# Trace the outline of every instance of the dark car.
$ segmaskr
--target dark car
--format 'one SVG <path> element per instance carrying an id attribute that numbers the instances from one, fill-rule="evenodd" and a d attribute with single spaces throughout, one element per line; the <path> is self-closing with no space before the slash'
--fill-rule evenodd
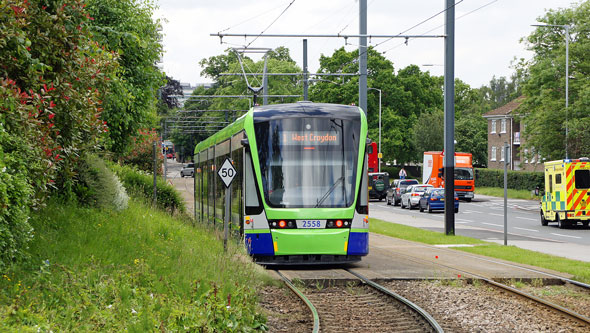
<path id="1" fill-rule="evenodd" d="M 379 172 L 375 173 L 368 173 L 369 183 L 369 199 L 378 199 L 379 201 L 383 200 L 386 196 L 387 191 L 389 187 L 389 174 L 386 172 Z"/>
<path id="2" fill-rule="evenodd" d="M 420 212 L 424 212 L 426 210 L 430 213 L 434 210 L 444 210 L 445 205 L 444 198 L 444 188 L 429 188 L 419 200 L 419 208 Z M 458 214 L 459 206 L 459 199 L 457 194 L 455 191 L 454 196 L 454 212 Z"/>
<path id="3" fill-rule="evenodd" d="M 401 197 L 404 192 L 405 194 L 406 188 L 410 185 L 419 184 L 418 180 L 412 179 L 395 179 L 392 183 L 390 187 L 387 191 L 386 197 L 388 206 L 389 205 L 393 204 L 397 206 L 401 201 Z"/>

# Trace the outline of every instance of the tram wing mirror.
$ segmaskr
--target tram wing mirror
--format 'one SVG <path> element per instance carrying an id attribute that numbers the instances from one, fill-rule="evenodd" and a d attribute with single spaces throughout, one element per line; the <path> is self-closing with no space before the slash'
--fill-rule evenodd
<path id="1" fill-rule="evenodd" d="M 249 147 L 249 142 L 248 138 L 244 138 L 242 139 L 241 140 L 241 144 L 246 147 Z"/>

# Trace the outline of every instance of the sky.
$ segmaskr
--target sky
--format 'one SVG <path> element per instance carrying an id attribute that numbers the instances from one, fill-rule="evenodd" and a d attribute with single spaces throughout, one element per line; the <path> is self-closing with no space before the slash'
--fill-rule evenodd
<path id="1" fill-rule="evenodd" d="M 222 44 L 219 37 L 211 37 L 211 33 L 259 34 L 263 31 L 268 34 L 359 34 L 359 0 L 160 0 L 153 18 L 162 19 L 164 52 L 161 65 L 168 76 L 185 83 L 193 84 L 211 82 L 210 78 L 200 76 L 199 60 L 222 54 L 227 48 L 244 46 L 266 48 L 286 47 L 290 49 L 290 56 L 303 68 L 302 38 L 264 38 L 224 37 Z M 520 41 L 534 30 L 533 24 L 550 9 L 567 8 L 580 2 L 572 0 L 456 0 L 455 76 L 475 88 L 488 84 L 492 77 L 511 76 L 515 59 L 529 59 L 532 55 Z M 439 35 L 444 34 L 444 12 L 445 0 L 367 0 L 367 33 L 374 35 Z M 403 39 L 384 40 L 375 38 L 369 41 L 369 45 L 377 45 L 376 50 L 392 61 L 396 71 L 414 63 L 434 75 L 443 75 L 444 43 L 442 38 L 410 39 L 406 45 Z M 308 64 L 310 73 L 315 73 L 319 67 L 320 55 L 330 56 L 334 50 L 344 47 L 349 51 L 358 49 L 358 38 L 350 38 L 347 42 L 342 38 L 308 38 Z M 261 56 L 251 55 L 256 61 Z"/>

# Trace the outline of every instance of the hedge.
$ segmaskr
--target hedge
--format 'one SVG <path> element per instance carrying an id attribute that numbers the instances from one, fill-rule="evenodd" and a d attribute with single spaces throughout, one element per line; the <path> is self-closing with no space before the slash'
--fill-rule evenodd
<path id="1" fill-rule="evenodd" d="M 151 202 L 153 195 L 153 175 L 138 170 L 130 167 L 117 164 L 112 164 L 113 171 L 119 176 L 128 192 L 135 195 L 139 195 Z M 173 186 L 164 182 L 161 178 L 157 178 L 157 206 L 172 213 L 178 212 L 185 214 L 186 210 L 183 199 Z"/>
<path id="2" fill-rule="evenodd" d="M 544 172 L 512 171 L 507 171 L 507 185 L 509 189 L 524 190 L 533 190 L 538 186 L 542 193 L 544 189 Z M 497 187 L 504 188 L 504 170 L 498 169 L 491 169 L 475 168 L 475 187 Z"/>

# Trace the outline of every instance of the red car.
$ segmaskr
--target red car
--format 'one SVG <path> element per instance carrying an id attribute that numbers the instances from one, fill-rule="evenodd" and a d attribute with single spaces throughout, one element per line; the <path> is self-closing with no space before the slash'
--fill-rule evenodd
<path id="1" fill-rule="evenodd" d="M 171 153 L 169 153 L 165 156 L 169 159 L 175 158 L 173 157 L 175 156 Z"/>

